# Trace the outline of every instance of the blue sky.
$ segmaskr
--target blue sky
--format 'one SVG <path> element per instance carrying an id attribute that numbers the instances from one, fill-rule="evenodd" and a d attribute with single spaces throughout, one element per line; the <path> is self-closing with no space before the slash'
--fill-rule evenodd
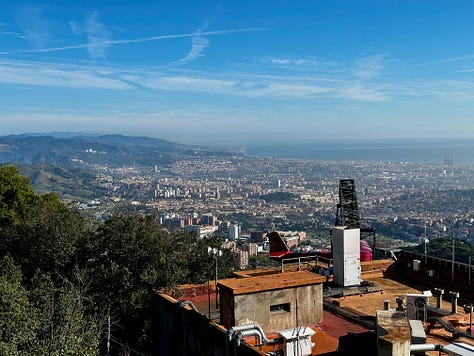
<path id="1" fill-rule="evenodd" d="M 158 137 L 184 143 L 245 145 L 257 142 L 315 142 L 348 139 L 469 139 L 474 137 L 474 2 L 453 0 L 371 1 L 294 1 L 146 1 L 102 0 L 87 2 L 60 0 L 41 2 L 1 2 L 0 11 L 0 134 L 61 131 L 139 135 Z"/>

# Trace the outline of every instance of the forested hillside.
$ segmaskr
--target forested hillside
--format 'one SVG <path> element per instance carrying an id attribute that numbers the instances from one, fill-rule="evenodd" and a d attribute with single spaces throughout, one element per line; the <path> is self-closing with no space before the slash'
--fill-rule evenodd
<path id="1" fill-rule="evenodd" d="M 157 289 L 174 289 L 178 284 L 203 282 L 213 275 L 213 260 L 207 255 L 207 246 L 218 247 L 219 241 L 213 239 L 197 241 L 195 236 L 165 229 L 157 224 L 154 216 L 128 215 L 114 216 L 105 221 L 88 220 L 77 211 L 61 202 L 55 194 L 37 195 L 32 189 L 27 178 L 22 177 L 15 166 L 0 166 L 0 314 L 0 355 L 46 355 L 149 354 L 151 349 L 151 292 Z M 232 257 L 227 250 L 219 264 L 219 276 L 228 276 L 232 269 Z"/>
<path id="2" fill-rule="evenodd" d="M 22 135 L 0 136 L 0 164 L 32 165 L 38 163 L 48 163 L 55 166 L 81 168 L 97 165 L 104 165 L 118 167 L 125 165 L 138 165 L 152 167 L 156 165 L 162 167 L 169 165 L 184 158 L 197 157 L 224 157 L 236 154 L 237 150 L 231 149 L 184 145 L 156 138 L 115 135 L 91 136 L 80 135 L 56 136 L 52 134 L 26 134 Z"/>

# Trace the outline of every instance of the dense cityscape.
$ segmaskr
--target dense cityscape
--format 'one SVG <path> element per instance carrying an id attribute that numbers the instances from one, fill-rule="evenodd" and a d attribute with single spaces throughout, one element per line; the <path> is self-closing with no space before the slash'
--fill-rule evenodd
<path id="1" fill-rule="evenodd" d="M 403 284 L 394 286 L 396 275 L 423 279 L 422 289 L 437 288 L 441 282 L 456 299 L 450 303 L 456 309 L 457 298 L 466 304 L 470 297 L 473 220 L 473 167 L 447 160 L 442 164 L 378 161 L 324 161 L 250 156 L 239 150 L 174 146 L 163 149 L 163 142 L 122 136 L 64 139 L 41 137 L 3 137 L 1 143 L 3 158 L 16 157 L 0 167 L 1 227 L 0 249 L 4 257 L 0 264 L 5 291 L 12 289 L 4 309 L 17 319 L 5 320 L 4 327 L 13 330 L 5 347 L 41 354 L 74 350 L 72 354 L 169 354 L 187 354 L 166 345 L 169 338 L 176 339 L 175 346 L 185 342 L 191 354 L 216 354 L 212 351 L 200 352 L 201 341 L 194 342 L 194 333 L 204 330 L 215 332 L 204 326 L 219 319 L 228 332 L 239 323 L 248 328 L 249 315 L 259 310 L 253 317 L 267 330 L 275 328 L 282 333 L 296 321 L 314 326 L 319 336 L 331 339 L 334 344 L 324 350 L 336 350 L 334 340 L 339 336 L 375 328 L 362 313 L 368 305 L 367 315 L 377 314 L 381 304 L 406 294 L 408 318 L 419 318 L 408 310 L 410 292 L 428 298 Z M 341 182 L 349 183 L 357 197 L 358 207 L 351 206 L 360 216 L 360 227 L 341 224 Z M 357 312 L 349 317 L 352 322 L 342 324 L 327 313 L 348 313 L 337 306 L 343 306 L 347 297 L 349 311 L 357 304 Z M 294 287 L 310 299 L 302 304 L 313 306 L 302 314 L 298 313 L 298 297 L 292 298 Z M 242 344 L 221 340 L 205 344 L 211 350 Z M 191 320 L 193 315 L 173 313 L 187 302 L 200 321 Z M 168 325 L 170 321 L 193 325 L 185 334 Z M 234 309 L 228 292 L 236 299 L 242 287 L 245 291 Z M 341 254 L 342 246 L 357 246 L 354 251 Z M 17 342 L 16 335 L 29 333 L 30 337 Z M 241 310 L 240 322 L 228 318 Z M 19 298 L 23 306 L 18 310 L 11 303 Z M 244 341 L 262 353 L 262 345 Z M 341 333 L 329 332 L 334 325 L 340 325 Z M 28 323 L 23 322 L 27 315 L 37 315 Z M 266 324 L 267 315 L 279 324 Z M 54 313 L 50 315 L 43 305 L 50 305 Z M 61 339 L 62 332 L 71 336 L 66 340 Z M 377 231 L 374 235 L 364 235 L 368 230 Z M 314 343 L 322 351 L 322 343 Z M 303 262 L 299 258 L 316 260 Z M 353 322 L 364 326 L 355 328 Z"/>
<path id="2" fill-rule="evenodd" d="M 338 201 L 338 184 L 340 179 L 355 178 L 362 224 L 373 227 L 381 234 L 391 238 L 418 243 L 421 237 L 433 238 L 447 236 L 471 239 L 474 219 L 471 206 L 474 166 L 458 166 L 449 161 L 442 165 L 401 162 L 342 162 L 263 158 L 238 155 L 227 158 L 206 158 L 178 161 L 168 166 L 141 167 L 133 166 L 114 168 L 104 165 L 93 166 L 103 191 L 95 201 L 84 202 L 79 206 L 84 209 L 93 209 L 97 215 L 105 215 L 118 208 L 130 208 L 160 215 L 160 221 L 164 224 L 181 227 L 225 224 L 224 231 L 230 224 L 239 225 L 242 238 L 251 236 L 251 232 L 274 229 L 306 231 L 310 237 L 333 225 Z M 211 222 L 203 217 L 213 216 Z"/>
<path id="3" fill-rule="evenodd" d="M 99 1 L 4 1 L 0 7 L 0 224 L 0 356 L 44 355 L 53 356 L 354 356 L 474 356 L 474 80 L 474 1 L 186 1 Z"/>

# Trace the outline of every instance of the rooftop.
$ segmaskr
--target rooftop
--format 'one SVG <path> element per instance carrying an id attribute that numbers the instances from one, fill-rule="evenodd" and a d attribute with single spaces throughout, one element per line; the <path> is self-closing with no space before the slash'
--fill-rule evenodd
<path id="1" fill-rule="evenodd" d="M 219 280 L 218 283 L 218 288 L 231 290 L 233 295 L 238 295 L 271 290 L 316 284 L 325 282 L 327 278 L 307 271 L 298 271 L 296 272 L 289 272 L 252 277 L 242 278 L 234 278 Z"/>
<path id="2" fill-rule="evenodd" d="M 406 295 L 411 294 L 423 294 L 424 291 L 433 290 L 433 285 L 413 280 L 405 270 L 396 269 L 386 270 L 393 260 L 379 260 L 361 265 L 363 272 L 361 276 L 365 284 L 358 287 L 347 288 L 341 292 L 337 291 L 330 279 L 307 271 L 298 271 L 286 266 L 281 274 L 279 268 L 271 269 L 248 270 L 236 273 L 237 278 L 218 280 L 218 288 L 226 288 L 235 295 L 243 295 L 260 291 L 266 291 L 322 283 L 324 287 L 324 307 L 323 322 L 307 325 L 316 333 L 310 338 L 314 344 L 312 355 L 335 353 L 341 346 L 339 338 L 351 333 L 362 334 L 374 329 L 376 316 L 382 310 L 389 307 L 388 313 L 395 312 L 397 297 L 404 297 L 403 307 L 407 308 Z M 426 334 L 426 344 L 449 345 L 454 341 L 474 346 L 474 340 L 469 334 L 470 315 L 465 313 L 461 302 L 455 313 L 451 313 L 453 307 L 447 290 L 440 310 L 436 306 L 436 297 L 430 297 L 428 301 L 428 320 L 422 324 Z M 213 294 L 208 294 L 207 289 L 208 285 L 194 286 L 184 286 L 193 293 L 189 297 L 203 315 L 210 318 L 218 325 L 217 305 L 215 301 L 215 287 L 211 281 L 209 285 Z M 242 341 L 262 353 L 273 351 L 276 345 L 257 345 L 257 337 L 247 336 Z M 271 339 L 278 337 L 278 330 L 266 331 L 266 338 Z M 427 351 L 426 355 L 439 355 L 439 351 Z M 471 299 L 470 295 L 461 292 L 465 298 Z M 211 318 L 211 312 L 216 318 Z M 187 292 L 183 298 L 187 299 Z"/>

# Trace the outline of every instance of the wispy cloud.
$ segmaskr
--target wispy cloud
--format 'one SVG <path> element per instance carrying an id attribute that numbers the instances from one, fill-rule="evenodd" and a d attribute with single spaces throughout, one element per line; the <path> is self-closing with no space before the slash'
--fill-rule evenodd
<path id="1" fill-rule="evenodd" d="M 158 90 L 192 92 L 210 93 L 260 98 L 278 98 L 282 99 L 299 98 L 336 97 L 360 101 L 378 101 L 387 100 L 387 95 L 377 89 L 354 84 L 348 81 L 330 81 L 323 80 L 310 83 L 305 79 L 289 77 L 278 77 L 266 76 L 258 78 L 251 75 L 228 76 L 226 79 L 210 78 L 199 76 L 175 76 L 149 73 L 143 76 L 138 77 L 131 75 L 124 77 L 131 83 L 138 83 L 142 86 L 151 90 Z"/>
<path id="2" fill-rule="evenodd" d="M 472 61 L 474 58 L 474 54 L 466 54 L 468 55 L 459 56 L 455 56 L 429 62 L 425 64 L 442 64 L 456 62 L 465 61 L 467 60 Z"/>
<path id="3" fill-rule="evenodd" d="M 7 36 L 15 37 L 18 38 L 27 39 L 27 36 L 24 34 L 18 32 L 10 31 L 0 31 L 0 35 Z"/>
<path id="4" fill-rule="evenodd" d="M 176 62 L 176 64 L 185 64 L 191 62 L 195 60 L 201 56 L 204 50 L 209 44 L 209 40 L 203 37 L 202 33 L 207 27 L 207 23 L 199 29 L 192 37 L 192 46 L 190 50 L 185 57 Z"/>
<path id="5" fill-rule="evenodd" d="M 125 44 L 130 44 L 147 42 L 171 39 L 191 37 L 195 37 L 197 33 L 183 33 L 185 34 L 165 35 L 148 37 L 125 40 L 105 40 L 93 43 L 88 43 L 66 46 L 45 48 L 21 50 L 5 51 L 1 51 L 0 55 L 4 55 L 24 53 L 33 53 L 50 52 L 65 51 L 74 49 L 100 47 L 115 46 Z M 233 33 L 262 31 L 267 29 L 265 28 L 245 28 L 243 29 L 239 29 L 217 30 L 200 32 L 198 36 L 207 36 L 228 34 Z"/>
<path id="6" fill-rule="evenodd" d="M 467 73 L 474 72 L 474 69 L 472 68 L 468 69 L 460 70 L 456 70 L 453 72 L 458 73 Z"/>
<path id="7" fill-rule="evenodd" d="M 228 94 L 232 92 L 235 85 L 235 82 L 231 80 L 207 78 L 195 76 L 169 75 L 163 75 L 159 73 L 150 73 L 144 76 L 126 76 L 125 78 L 131 82 L 135 82 L 146 88 L 154 90 L 179 91 L 190 92 L 198 92 L 217 93 Z"/>
<path id="8" fill-rule="evenodd" d="M 469 73 L 474 72 L 473 65 L 474 58 L 474 54 L 468 54 L 461 56 L 454 56 L 438 60 L 421 63 L 417 65 L 417 68 L 421 68 L 426 71 L 431 71 L 439 77 L 448 80 L 453 78 L 453 73 L 455 73 L 455 78 L 459 78 L 461 73 Z"/>
<path id="9" fill-rule="evenodd" d="M 89 46 L 87 47 L 89 55 L 92 59 L 105 58 L 105 50 L 107 46 L 106 43 L 111 40 L 111 33 L 106 27 L 106 26 L 99 22 L 98 15 L 97 11 L 88 17 L 86 21 L 85 30 L 88 38 Z"/>
<path id="10" fill-rule="evenodd" d="M 358 59 L 354 62 L 354 66 L 352 72 L 355 77 L 363 79 L 370 79 L 378 76 L 385 68 L 386 61 L 387 55 L 385 54 L 375 54 L 377 55 L 372 55 L 364 57 Z"/>
<path id="11" fill-rule="evenodd" d="M 0 60 L 0 83 L 34 86 L 48 86 L 54 88 L 93 88 L 107 90 L 146 90 L 151 94 L 163 91 L 181 93 L 199 93 L 236 96 L 252 98 L 290 100 L 297 99 L 343 99 L 348 101 L 369 102 L 408 101 L 412 102 L 429 100 L 459 102 L 471 102 L 474 98 L 474 85 L 469 78 L 438 80 L 408 77 L 392 77 L 385 75 L 381 79 L 377 74 L 384 66 L 379 64 L 362 66 L 367 70 L 360 76 L 351 75 L 353 66 L 334 65 L 341 71 L 324 73 L 317 70 L 309 70 L 298 75 L 291 71 L 281 71 L 275 74 L 256 74 L 244 71 L 232 72 L 179 71 L 171 68 L 143 67 L 134 68 L 118 66 L 102 66 L 89 63 L 79 64 L 68 64 L 10 60 Z"/>
<path id="12" fill-rule="evenodd" d="M 246 91 L 246 95 L 253 96 L 285 97 L 311 97 L 329 93 L 333 91 L 333 89 L 328 87 L 316 85 L 311 85 L 292 83 L 282 83 L 276 82 L 274 83 L 269 83 L 257 89 L 251 89 Z"/>
<path id="13" fill-rule="evenodd" d="M 99 16 L 98 12 L 94 12 L 87 17 L 84 24 L 79 23 L 72 21 L 68 22 L 74 34 L 79 35 L 86 34 L 88 42 L 86 46 L 90 58 L 94 60 L 104 58 L 106 57 L 105 52 L 106 48 L 108 47 L 108 43 L 112 42 L 112 33 L 108 30 L 106 26 L 99 21 Z"/>
<path id="14" fill-rule="evenodd" d="M 338 67 L 334 62 L 321 60 L 316 58 L 303 58 L 281 57 L 266 57 L 262 59 L 262 63 L 269 63 L 276 66 L 281 68 L 292 69 L 326 69 L 332 67 Z"/>
<path id="15" fill-rule="evenodd" d="M 25 37 L 30 43 L 34 48 L 43 48 L 50 40 L 50 30 L 51 26 L 49 21 L 43 16 L 43 11 L 41 7 L 37 6 L 30 6 L 22 8 L 18 11 L 17 17 L 17 21 L 22 30 Z"/>
<path id="16" fill-rule="evenodd" d="M 130 85 L 120 80 L 106 76 L 104 72 L 97 68 L 96 69 L 76 66 L 67 66 L 56 64 L 50 64 L 30 62 L 12 61 L 0 61 L 0 83 L 6 83 L 20 85 L 28 85 L 58 87 L 77 88 L 123 89 L 132 88 Z"/>
<path id="17" fill-rule="evenodd" d="M 381 102 L 386 101 L 390 98 L 385 91 L 379 88 L 375 87 L 370 87 L 359 84 L 347 83 L 347 85 L 341 87 L 335 93 L 336 96 L 343 98 L 360 101 L 375 102 Z"/>
<path id="18" fill-rule="evenodd" d="M 2 60 L 0 64 L 0 83 L 72 88 L 93 88 L 113 90 L 130 90 L 145 89 L 152 92 L 167 91 L 204 93 L 250 97 L 287 99 L 292 98 L 341 97 L 351 100 L 379 101 L 387 98 L 386 94 L 381 92 L 377 87 L 364 86 L 360 84 L 356 85 L 351 81 L 296 77 L 291 75 L 287 76 L 257 76 L 250 74 L 209 73 L 197 72 L 184 73 L 162 72 L 150 67 L 140 70 L 107 67 L 106 69 L 99 66 L 85 65 L 66 65 L 62 64 L 7 60 Z"/>

